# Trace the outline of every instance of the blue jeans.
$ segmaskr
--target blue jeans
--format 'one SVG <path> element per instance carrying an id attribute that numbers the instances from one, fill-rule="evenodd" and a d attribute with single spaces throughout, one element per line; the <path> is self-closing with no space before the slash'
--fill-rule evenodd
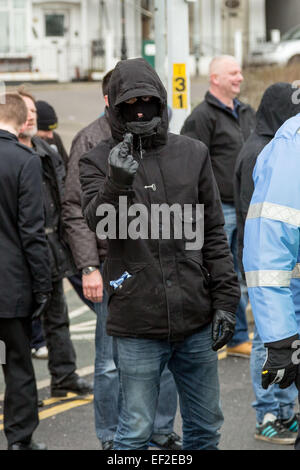
<path id="1" fill-rule="evenodd" d="M 108 299 L 105 289 L 102 303 L 93 303 L 92 308 L 95 312 L 97 316 L 95 339 L 95 359 L 94 382 L 94 408 L 96 435 L 101 442 L 105 442 L 113 439 L 117 428 L 119 416 L 120 400 L 119 379 L 117 369 L 115 364 L 118 360 L 115 349 L 113 346 L 113 338 L 106 333 L 106 323 L 108 314 L 107 303 Z M 174 422 L 177 409 L 177 393 L 175 383 L 171 372 L 166 368 L 163 373 L 161 379 L 161 391 L 155 421 L 154 434 L 168 434 L 174 431 Z M 82 290 L 81 275 L 78 274 L 69 279 L 81 299 L 90 307 L 91 302 L 87 301 L 84 296 Z"/>
<path id="2" fill-rule="evenodd" d="M 295 384 L 285 389 L 280 389 L 278 384 L 270 385 L 267 390 L 263 389 L 261 385 L 261 371 L 266 358 L 266 350 L 255 326 L 250 361 L 250 365 L 252 384 L 256 400 L 252 404 L 252 405 L 256 412 L 256 417 L 257 423 L 261 424 L 266 413 L 271 413 L 279 419 L 288 419 L 293 416 L 294 412 L 295 401 L 298 395 L 298 392 Z"/>
<path id="3" fill-rule="evenodd" d="M 146 450 L 153 431 L 154 421 L 158 400 L 160 384 L 160 378 L 163 370 L 167 365 L 173 374 L 178 389 L 183 426 L 183 450 L 217 449 L 220 437 L 219 430 L 223 422 L 223 416 L 220 406 L 217 352 L 212 351 L 212 337 L 211 324 L 197 333 L 190 336 L 181 342 L 171 343 L 165 340 L 159 340 L 136 338 L 116 338 L 119 361 L 119 369 L 122 397 L 122 402 L 119 423 L 114 443 L 114 450 Z"/>
<path id="4" fill-rule="evenodd" d="M 240 281 L 241 295 L 240 301 L 236 313 L 236 323 L 234 335 L 228 345 L 228 346 L 232 347 L 247 341 L 249 341 L 247 317 L 246 316 L 246 309 L 248 302 L 248 294 L 246 285 L 242 279 L 238 266 L 237 233 L 236 213 L 234 205 L 222 203 L 223 212 L 225 220 L 225 224 L 224 228 L 226 233 L 229 245 L 233 256 L 234 266 Z"/>
<path id="5" fill-rule="evenodd" d="M 95 303 L 94 306 L 97 317 L 95 339 L 95 358 L 94 381 L 94 404 L 95 424 L 97 437 L 103 442 L 113 440 L 116 430 L 119 413 L 119 379 L 118 374 L 114 360 L 113 343 L 112 337 L 106 335 L 106 323 L 108 314 L 107 307 L 107 292 L 104 290 L 102 303 Z"/>

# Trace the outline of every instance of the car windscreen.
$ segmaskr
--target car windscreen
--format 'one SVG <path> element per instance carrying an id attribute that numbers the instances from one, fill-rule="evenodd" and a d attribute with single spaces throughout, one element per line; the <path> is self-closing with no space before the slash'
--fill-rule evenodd
<path id="1" fill-rule="evenodd" d="M 282 36 L 281 40 L 284 41 L 292 40 L 296 40 L 300 39 L 300 25 L 297 25 L 288 31 L 284 34 Z"/>

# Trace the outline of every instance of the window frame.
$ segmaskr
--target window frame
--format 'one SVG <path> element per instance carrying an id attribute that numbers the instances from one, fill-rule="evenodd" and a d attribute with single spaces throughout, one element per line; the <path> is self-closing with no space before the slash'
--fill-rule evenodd
<path id="1" fill-rule="evenodd" d="M 24 0 L 23 7 L 16 7 L 14 4 L 15 0 L 7 0 L 6 6 L 0 6 L 0 13 L 8 13 L 8 46 L 6 51 L 0 51 L 1 56 L 24 55 L 27 50 L 27 43 L 28 13 L 28 1 Z M 20 42 L 24 45 L 22 49 L 18 49 L 18 45 L 16 40 L 17 36 L 15 33 L 17 29 L 15 21 L 16 16 L 15 15 L 16 13 L 24 15 L 24 20 L 25 24 L 24 31 L 24 40 Z"/>

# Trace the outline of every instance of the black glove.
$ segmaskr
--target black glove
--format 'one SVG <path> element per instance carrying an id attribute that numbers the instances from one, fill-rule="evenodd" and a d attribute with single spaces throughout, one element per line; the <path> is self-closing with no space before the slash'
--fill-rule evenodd
<path id="1" fill-rule="evenodd" d="M 286 388 L 296 381 L 299 359 L 297 362 L 297 346 L 300 347 L 297 343 L 296 348 L 292 347 L 295 340 L 297 340 L 298 336 L 293 337 L 271 343 L 264 344 L 267 348 L 267 358 L 262 370 L 262 386 L 265 390 L 270 385 L 277 383 L 281 389 Z M 293 363 L 294 358 L 295 362 Z"/>
<path id="2" fill-rule="evenodd" d="M 212 335 L 213 341 L 212 350 L 216 351 L 221 348 L 226 344 L 227 344 L 232 337 L 234 333 L 235 325 L 236 321 L 235 320 L 235 314 L 233 313 L 222 310 L 216 310 L 213 318 Z"/>
<path id="3" fill-rule="evenodd" d="M 114 147 L 111 151 L 108 158 L 109 168 L 109 177 L 118 185 L 122 187 L 128 187 L 132 185 L 136 172 L 138 168 L 138 163 L 131 154 L 132 150 L 132 146 L 133 136 L 131 133 L 126 133 L 124 139 L 124 140 Z"/>
<path id="4" fill-rule="evenodd" d="M 41 316 L 45 311 L 48 307 L 51 300 L 51 294 L 49 293 L 36 293 L 35 296 L 35 309 L 32 315 L 32 320 L 35 320 L 41 317 Z"/>

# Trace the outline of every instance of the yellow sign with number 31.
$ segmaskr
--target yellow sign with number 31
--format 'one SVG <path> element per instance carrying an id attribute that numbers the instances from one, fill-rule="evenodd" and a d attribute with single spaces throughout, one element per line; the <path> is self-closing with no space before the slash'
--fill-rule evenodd
<path id="1" fill-rule="evenodd" d="M 187 104 L 187 85 L 186 68 L 186 64 L 173 64 L 173 109 L 187 109 L 188 105 Z"/>

